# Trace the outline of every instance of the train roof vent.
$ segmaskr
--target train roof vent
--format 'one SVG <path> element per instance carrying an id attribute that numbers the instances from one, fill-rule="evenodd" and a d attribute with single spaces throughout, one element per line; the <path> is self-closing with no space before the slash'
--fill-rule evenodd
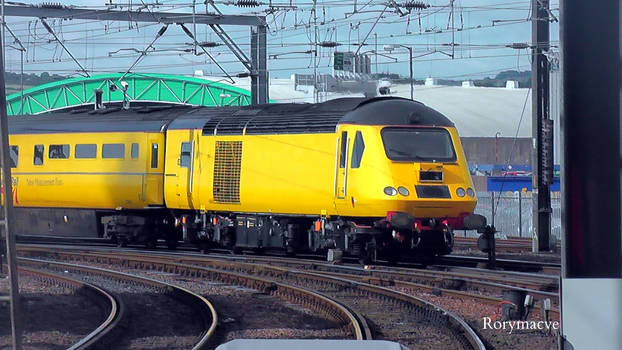
<path id="1" fill-rule="evenodd" d="M 238 116 L 230 118 L 225 118 L 217 125 L 216 130 L 216 135 L 242 135 L 244 128 L 248 121 L 254 118 L 254 115 L 247 115 L 243 116 Z"/>
<path id="2" fill-rule="evenodd" d="M 342 116 L 340 115 L 319 115 L 315 116 L 303 115 L 296 116 L 286 115 L 277 115 L 273 116 L 268 116 L 251 120 L 246 127 L 246 134 L 303 133 L 327 133 L 334 132 L 337 124 Z"/>
<path id="3" fill-rule="evenodd" d="M 214 135 L 214 132 L 219 123 L 224 119 L 223 117 L 220 117 L 216 118 L 210 118 L 204 125 L 202 131 L 202 135 L 205 136 L 209 136 Z"/>

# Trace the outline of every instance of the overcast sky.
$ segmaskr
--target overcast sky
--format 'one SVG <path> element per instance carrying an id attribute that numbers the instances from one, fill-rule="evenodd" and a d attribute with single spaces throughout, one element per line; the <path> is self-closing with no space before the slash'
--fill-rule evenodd
<path id="1" fill-rule="evenodd" d="M 333 51 L 355 51 L 367 35 L 366 45 L 359 50 L 372 55 L 372 70 L 408 75 L 408 51 L 402 47 L 389 52 L 382 49 L 389 43 L 413 47 L 415 58 L 414 71 L 417 78 L 433 77 L 463 79 L 470 77 L 493 76 L 500 71 L 510 69 L 529 70 L 530 63 L 528 51 L 505 48 L 507 44 L 518 42 L 529 43 L 531 39 L 530 1 L 490 0 L 455 0 L 453 13 L 454 59 L 450 58 L 452 38 L 451 11 L 450 0 L 431 0 L 422 2 L 430 7 L 420 11 L 413 9 L 409 15 L 404 6 L 400 7 L 401 15 L 390 4 L 404 4 L 404 1 L 357 0 L 357 13 L 353 14 L 355 1 L 337 0 L 317 0 L 317 22 L 312 11 L 313 0 L 273 0 L 272 5 L 281 5 L 266 16 L 270 31 L 268 38 L 269 67 L 272 77 L 286 77 L 295 72 L 312 72 L 314 67 L 313 54 L 317 23 L 317 41 L 333 41 L 341 44 L 336 48 L 318 48 L 317 66 L 320 72 L 330 73 Z M 126 71 L 140 54 L 132 49 L 143 50 L 149 45 L 162 25 L 49 19 L 48 23 L 82 65 L 93 74 Z M 133 72 L 190 74 L 201 68 L 206 74 L 224 75 L 205 55 L 194 56 L 191 41 L 178 26 L 171 25 L 150 51 L 134 68 Z M 9 26 L 26 48 L 24 59 L 25 72 L 49 71 L 61 74 L 77 75 L 78 66 L 35 18 L 7 18 Z M 208 50 L 229 73 L 237 73 L 245 71 L 224 45 Z M 249 7 L 234 6 L 239 0 L 214 1 L 220 10 L 227 14 L 266 14 L 267 6 Z M 191 0 L 161 1 L 164 5 L 152 11 L 191 12 Z M 245 51 L 249 48 L 249 27 L 224 27 Z M 7 70 L 20 72 L 20 52 L 9 47 L 7 51 Z M 219 41 L 217 37 L 205 26 L 197 26 L 198 41 Z M 105 8 L 105 1 L 62 1 L 66 5 Z M 558 23 L 551 23 L 551 39 L 555 50 L 558 43 Z M 126 10 L 129 0 L 111 0 Z M 552 13 L 559 17 L 558 4 L 555 0 L 551 5 Z M 196 7 L 198 13 L 205 13 L 205 6 L 201 4 Z M 7 32 L 7 44 L 17 46 Z M 141 5 L 140 1 L 133 0 L 133 7 Z M 379 56 L 374 55 L 377 41 Z"/>

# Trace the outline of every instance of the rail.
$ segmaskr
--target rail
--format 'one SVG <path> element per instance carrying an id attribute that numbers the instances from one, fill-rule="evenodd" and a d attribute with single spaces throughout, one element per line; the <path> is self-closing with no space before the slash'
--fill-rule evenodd
<path id="1" fill-rule="evenodd" d="M 20 266 L 18 270 L 22 273 L 28 274 L 40 279 L 45 282 L 52 280 L 72 289 L 77 293 L 80 293 L 88 296 L 93 300 L 104 310 L 108 311 L 108 315 L 104 321 L 95 329 L 75 344 L 68 348 L 68 350 L 82 350 L 94 347 L 100 347 L 104 346 L 106 336 L 114 330 L 124 317 L 125 311 L 125 307 L 123 303 L 111 293 L 104 289 L 92 284 L 41 270 L 24 267 Z"/>
<path id="2" fill-rule="evenodd" d="M 30 258 L 18 257 L 18 263 L 22 265 L 27 265 L 46 268 L 61 268 L 72 271 L 79 271 L 85 273 L 96 274 L 110 277 L 118 280 L 129 281 L 165 290 L 172 296 L 183 301 L 192 306 L 194 310 L 198 310 L 205 325 L 210 327 L 204 327 L 204 330 L 198 342 L 193 346 L 192 350 L 197 350 L 205 348 L 216 329 L 218 319 L 216 311 L 212 304 L 205 298 L 185 288 L 165 282 L 121 272 L 95 267 L 86 266 L 68 263 L 50 261 Z M 80 349 L 86 349 L 81 347 Z"/>

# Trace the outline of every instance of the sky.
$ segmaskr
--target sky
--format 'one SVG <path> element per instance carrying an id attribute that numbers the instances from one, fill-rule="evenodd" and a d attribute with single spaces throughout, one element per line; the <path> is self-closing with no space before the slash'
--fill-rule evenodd
<path id="1" fill-rule="evenodd" d="M 453 31 L 451 0 L 435 0 L 421 1 L 428 8 L 408 11 L 404 4 L 418 1 L 344 0 L 317 0 L 314 13 L 313 0 L 268 0 L 255 2 L 259 6 L 239 7 L 239 2 L 255 0 L 214 0 L 215 6 L 225 14 L 264 15 L 269 26 L 268 45 L 270 77 L 288 78 L 292 73 L 332 72 L 332 58 L 335 51 L 358 51 L 371 55 L 372 72 L 397 73 L 407 77 L 409 69 L 408 47 L 412 48 L 414 57 L 414 76 L 419 79 L 430 77 L 462 80 L 490 76 L 504 70 L 530 70 L 529 51 L 504 47 L 512 43 L 529 43 L 531 39 L 530 0 L 454 0 L 453 5 Z M 138 23 L 48 19 L 48 23 L 70 52 L 90 74 L 126 72 L 149 45 L 162 25 Z M 171 25 L 131 70 L 136 73 L 192 74 L 197 70 L 203 70 L 206 75 L 225 76 L 205 54 L 195 55 L 191 39 L 177 26 Z M 23 56 L 24 71 L 30 73 L 47 72 L 75 76 L 80 75 L 79 67 L 45 29 L 38 18 L 7 18 L 8 26 L 26 49 Z M 114 5 L 115 10 L 127 10 L 131 3 L 132 10 L 192 13 L 192 0 L 160 0 L 158 6 L 142 6 L 154 4 L 149 0 L 89 0 L 85 1 L 61 1 L 63 5 L 104 9 Z M 224 45 L 207 49 L 229 75 L 243 73 L 244 68 Z M 20 73 L 22 60 L 14 38 L 6 31 L 7 70 Z M 249 28 L 226 26 L 225 30 L 244 51 L 249 51 Z M 221 43 L 208 26 L 197 25 L 196 40 Z M 554 50 L 558 50 L 559 24 L 553 21 L 550 28 L 550 37 Z M 322 48 L 313 44 L 317 42 L 328 41 L 338 43 L 337 48 Z M 550 6 L 553 14 L 559 18 L 558 1 L 553 1 Z M 195 12 L 205 13 L 206 7 L 199 1 Z M 403 45 L 391 51 L 384 50 L 385 45 Z M 451 46 L 454 42 L 453 59 Z"/>

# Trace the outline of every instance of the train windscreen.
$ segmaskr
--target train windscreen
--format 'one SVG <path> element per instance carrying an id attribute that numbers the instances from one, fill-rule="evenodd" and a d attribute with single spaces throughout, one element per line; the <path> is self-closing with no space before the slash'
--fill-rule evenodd
<path id="1" fill-rule="evenodd" d="M 386 154 L 389 159 L 396 161 L 408 161 L 419 162 L 423 161 L 440 162 L 452 162 L 456 161 L 456 155 L 449 132 L 445 129 L 429 128 L 385 128 L 381 132 Z"/>

